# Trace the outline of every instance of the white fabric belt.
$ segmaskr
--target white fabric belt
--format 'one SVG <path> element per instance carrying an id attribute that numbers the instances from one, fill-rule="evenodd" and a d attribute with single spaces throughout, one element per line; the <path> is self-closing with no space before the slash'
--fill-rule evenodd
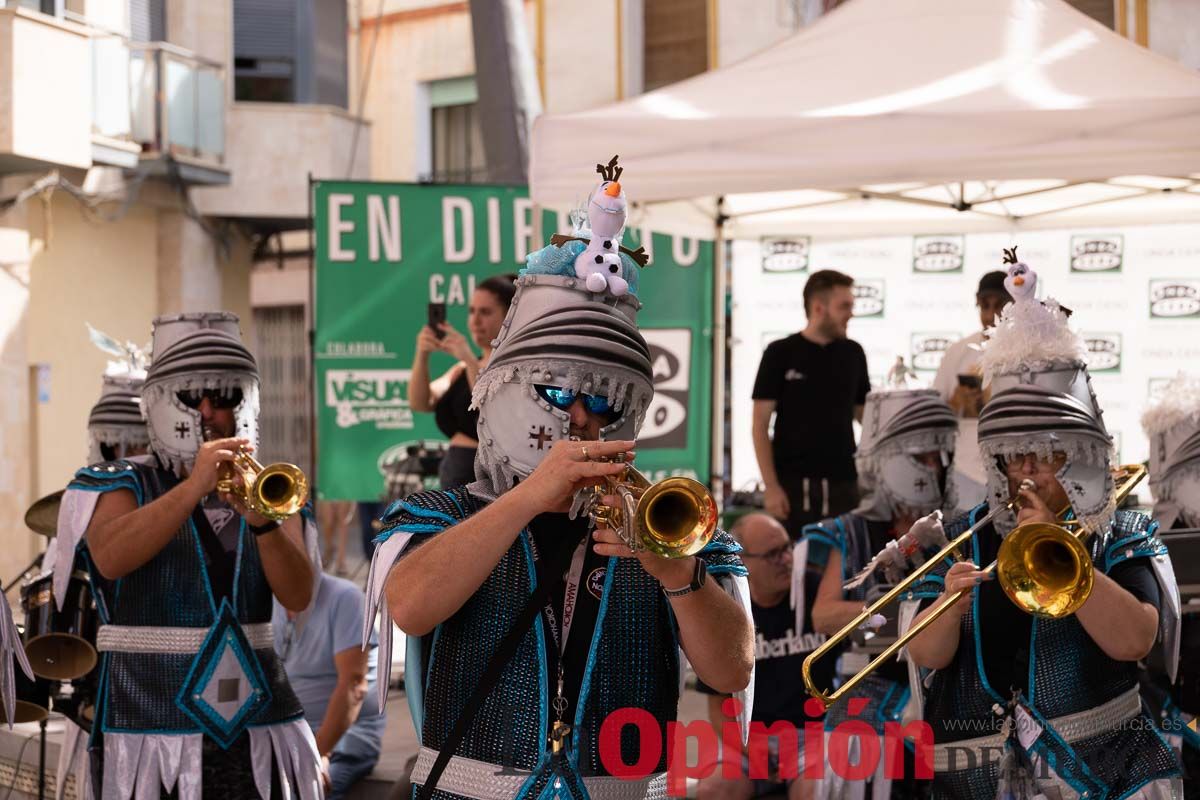
<path id="1" fill-rule="evenodd" d="M 510 800 L 517 795 L 532 773 L 458 756 L 452 756 L 438 781 L 437 789 L 477 800 Z M 584 777 L 583 782 L 590 797 L 594 800 L 666 800 L 666 773 L 659 773 L 643 779 L 626 779 L 608 776 Z M 413 784 L 424 784 L 438 756 L 438 751 L 421 746 L 411 777 Z"/>
<path id="2" fill-rule="evenodd" d="M 96 649 L 100 652 L 152 653 L 167 654 L 193 654 L 199 651 L 209 633 L 210 628 L 198 628 L 102 625 L 98 628 Z M 274 649 L 274 639 L 271 623 L 259 623 L 241 626 L 252 649 Z"/>
<path id="3" fill-rule="evenodd" d="M 1139 713 L 1141 709 L 1141 700 L 1138 688 L 1134 687 L 1123 694 L 1095 708 L 1050 720 L 1048 724 L 1069 744 L 1116 728 Z M 980 765 L 987 752 L 996 753 L 1005 745 L 1006 735 L 1002 732 L 994 735 L 955 742 L 935 744 L 933 766 L 935 773 L 949 772 L 952 750 L 956 763 Z M 965 757 L 968 750 L 972 757 Z"/>

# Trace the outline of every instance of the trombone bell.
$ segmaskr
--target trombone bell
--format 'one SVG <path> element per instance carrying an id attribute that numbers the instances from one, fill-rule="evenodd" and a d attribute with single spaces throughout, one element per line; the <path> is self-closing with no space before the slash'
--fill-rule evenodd
<path id="1" fill-rule="evenodd" d="M 1013 603 L 1028 613 L 1047 618 L 1060 618 L 1074 614 L 1089 596 L 1093 585 L 1092 560 L 1082 541 L 1062 526 L 1046 523 L 1030 523 L 1016 527 L 1003 541 L 997 557 L 997 577 L 1005 593 Z"/>

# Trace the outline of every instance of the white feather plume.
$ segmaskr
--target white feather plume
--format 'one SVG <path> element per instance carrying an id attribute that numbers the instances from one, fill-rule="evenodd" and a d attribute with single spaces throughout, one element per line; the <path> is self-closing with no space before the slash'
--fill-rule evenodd
<path id="1" fill-rule="evenodd" d="M 108 361 L 106 367 L 106 375 L 145 378 L 150 359 L 150 344 L 139 347 L 129 340 L 123 345 L 113 338 L 85 322 L 91 342 L 101 351 L 118 357 L 117 361 Z"/>
<path id="2" fill-rule="evenodd" d="M 1152 436 L 1169 430 L 1181 422 L 1186 420 L 1200 424 L 1200 377 L 1180 373 L 1164 387 L 1158 400 L 1146 408 L 1141 420 L 1146 436 Z"/>
<path id="3" fill-rule="evenodd" d="M 1041 371 L 1055 364 L 1070 363 L 1087 364 L 1087 350 L 1084 341 L 1068 327 L 1066 314 L 1055 299 L 1042 301 L 1032 300 L 1010 303 L 1004 307 L 994 327 L 984 332 L 988 339 L 982 345 L 981 365 L 985 385 L 997 376 L 1025 370 Z"/>

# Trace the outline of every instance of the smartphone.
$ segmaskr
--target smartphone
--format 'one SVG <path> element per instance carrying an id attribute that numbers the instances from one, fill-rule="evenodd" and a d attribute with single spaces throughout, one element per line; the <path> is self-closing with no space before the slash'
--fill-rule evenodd
<path id="1" fill-rule="evenodd" d="M 957 376 L 959 385 L 967 388 L 976 389 L 980 389 L 982 385 L 982 376 L 965 374 L 960 374 Z"/>
<path id="2" fill-rule="evenodd" d="M 428 325 L 434 332 L 437 338 L 441 339 L 445 337 L 445 332 L 441 330 L 440 325 L 446 321 L 446 304 L 443 302 L 430 302 L 428 305 Z"/>

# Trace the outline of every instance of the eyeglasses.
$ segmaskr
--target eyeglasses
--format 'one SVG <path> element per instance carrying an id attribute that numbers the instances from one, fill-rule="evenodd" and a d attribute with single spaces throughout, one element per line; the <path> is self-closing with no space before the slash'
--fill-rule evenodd
<path id="1" fill-rule="evenodd" d="M 215 390 L 189 390 L 177 392 L 176 396 L 179 402 L 186 407 L 194 410 L 198 409 L 204 399 L 208 399 L 213 409 L 229 410 L 237 408 L 243 401 L 242 389 L 234 388 L 226 392 Z"/>
<path id="2" fill-rule="evenodd" d="M 621 414 L 609 402 L 607 398 L 603 396 L 579 393 L 560 387 L 545 385 L 536 385 L 536 390 L 539 396 L 554 407 L 564 411 L 568 411 L 577 399 L 582 401 L 585 408 L 588 412 L 614 420 Z"/>
<path id="3" fill-rule="evenodd" d="M 769 561 L 784 561 L 786 557 L 792 553 L 792 546 L 789 542 L 762 553 L 751 553 L 744 550 L 740 555 L 744 558 L 760 558 Z"/>
<path id="4" fill-rule="evenodd" d="M 1005 468 L 1023 467 L 1031 459 L 1037 470 L 1045 472 L 1057 472 L 1066 464 L 1066 454 L 1061 452 L 1054 452 L 1052 462 L 1046 462 L 1039 459 L 1035 453 L 1009 454 L 1001 457 Z"/>

